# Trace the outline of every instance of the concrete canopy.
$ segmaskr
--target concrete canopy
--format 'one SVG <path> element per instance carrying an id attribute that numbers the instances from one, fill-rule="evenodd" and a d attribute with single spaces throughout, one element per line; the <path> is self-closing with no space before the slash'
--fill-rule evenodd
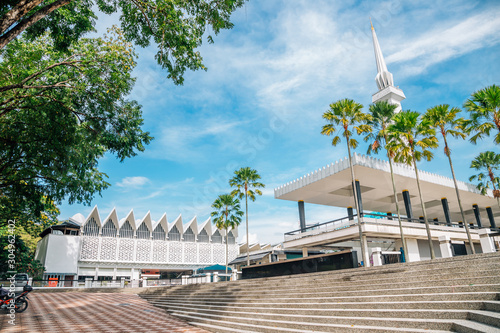
<path id="1" fill-rule="evenodd" d="M 275 198 L 279 199 L 295 201 L 303 200 L 304 202 L 335 207 L 354 207 L 349 162 L 347 158 L 331 164 L 301 178 L 275 189 Z M 389 166 L 389 162 L 362 155 L 353 154 L 353 162 L 356 179 L 360 182 L 363 208 L 364 212 L 391 212 L 396 214 Z M 430 219 L 437 218 L 440 222 L 445 220 L 441 201 L 442 197 L 448 199 L 451 218 L 454 222 L 462 221 L 454 186 L 453 179 L 419 170 L 419 176 L 427 214 Z M 490 224 L 484 208 L 491 207 L 495 217 L 500 217 L 500 209 L 490 190 L 486 196 L 481 194 L 474 185 L 458 181 L 459 190 L 466 217 L 468 223 L 475 222 L 472 205 L 477 204 L 480 209 L 483 227 Z M 399 205 L 401 215 L 406 215 L 405 208 L 401 192 L 405 190 L 409 190 L 414 217 L 418 217 L 422 215 L 414 169 L 404 164 L 394 164 L 394 174 Z M 447 164 L 444 168 L 449 168 Z"/>

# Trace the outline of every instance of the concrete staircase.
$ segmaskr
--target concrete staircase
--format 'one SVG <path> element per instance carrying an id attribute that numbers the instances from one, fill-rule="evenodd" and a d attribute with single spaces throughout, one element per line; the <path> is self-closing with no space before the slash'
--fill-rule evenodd
<path id="1" fill-rule="evenodd" d="M 191 324 L 213 332 L 409 332 L 500 332 L 500 253 L 473 255 L 429 261 L 288 276 L 161 288 L 149 288 L 140 295 L 156 306 L 166 309 L 169 313 L 185 320 Z"/>

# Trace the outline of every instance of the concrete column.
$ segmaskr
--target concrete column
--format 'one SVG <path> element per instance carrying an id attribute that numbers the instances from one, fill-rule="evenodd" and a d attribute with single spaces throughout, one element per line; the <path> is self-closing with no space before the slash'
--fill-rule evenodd
<path id="1" fill-rule="evenodd" d="M 302 247 L 302 254 L 304 258 L 307 257 L 308 257 L 308 250 L 305 246 L 303 249 Z"/>
<path id="2" fill-rule="evenodd" d="M 496 250 L 493 242 L 490 236 L 489 237 L 490 230 L 488 229 L 480 229 L 478 233 L 480 238 L 480 242 L 482 250 L 483 253 L 487 253 L 496 252 Z"/>
<path id="3" fill-rule="evenodd" d="M 92 279 L 90 278 L 85 278 L 85 288 L 91 288 L 92 286 Z"/>
<path id="4" fill-rule="evenodd" d="M 236 270 L 233 270 L 232 272 L 231 281 L 236 281 L 237 279 L 237 274 Z"/>
<path id="5" fill-rule="evenodd" d="M 420 256 L 417 239 L 408 239 L 407 237 L 406 241 L 408 250 L 408 254 L 405 255 L 405 259 L 409 262 L 421 261 L 420 260 Z"/>
<path id="6" fill-rule="evenodd" d="M 363 234 L 362 239 L 364 246 L 366 255 L 365 257 L 369 259 L 370 257 L 369 250 L 367 242 L 367 239 L 365 235 L 364 236 Z M 368 262 L 364 263 L 364 267 L 369 267 L 371 266 L 369 260 Z"/>
<path id="7" fill-rule="evenodd" d="M 449 236 L 445 235 L 443 236 L 441 236 L 438 238 L 440 246 L 441 254 L 443 258 L 449 258 L 453 257 L 453 255 L 451 243 Z"/>
<path id="8" fill-rule="evenodd" d="M 449 208 L 448 202 L 447 198 L 442 198 L 441 201 L 443 209 L 446 222 L 448 226 L 450 226 L 452 225 L 451 222 Z"/>
<path id="9" fill-rule="evenodd" d="M 486 207 L 486 209 L 488 217 L 490 224 L 490 228 L 494 228 L 493 229 L 497 228 L 494 218 L 493 213 L 491 207 Z"/>
<path id="10" fill-rule="evenodd" d="M 377 247 L 372 250 L 373 266 L 382 266 L 382 256 L 381 251 L 383 250 L 379 247 Z"/>
<path id="11" fill-rule="evenodd" d="M 219 282 L 219 274 L 218 272 L 214 272 L 213 275 L 213 282 Z"/>
<path id="12" fill-rule="evenodd" d="M 212 281 L 212 273 L 206 273 L 206 283 L 211 283 Z"/>
<path id="13" fill-rule="evenodd" d="M 411 219 L 413 218 L 413 214 L 411 204 L 410 195 L 408 190 L 403 190 L 402 194 L 403 196 L 405 207 L 407 217 Z"/>
<path id="14" fill-rule="evenodd" d="M 123 288 L 125 287 L 125 279 L 123 276 L 120 281 L 120 287 Z"/>
<path id="15" fill-rule="evenodd" d="M 353 209 L 350 205 L 349 207 L 347 207 L 348 218 L 350 221 L 354 220 L 354 216 Z"/>
<path id="16" fill-rule="evenodd" d="M 361 191 L 360 184 L 358 180 L 356 180 L 355 183 L 357 195 L 357 200 L 358 206 L 357 206 L 360 213 L 361 215 L 363 212 L 362 196 Z"/>
<path id="17" fill-rule="evenodd" d="M 298 203 L 299 217 L 301 233 L 302 232 L 304 231 L 306 227 L 305 212 L 304 202 L 303 200 L 299 200 Z"/>
<path id="18" fill-rule="evenodd" d="M 479 209 L 477 204 L 473 204 L 473 209 L 476 220 L 476 221 L 478 228 L 479 229 L 483 228 L 482 227 L 481 219 Z"/>
<path id="19" fill-rule="evenodd" d="M 183 285 L 187 285 L 188 283 L 188 276 L 186 275 L 182 275 L 181 278 L 181 284 Z M 144 286 L 144 283 L 143 284 Z"/>

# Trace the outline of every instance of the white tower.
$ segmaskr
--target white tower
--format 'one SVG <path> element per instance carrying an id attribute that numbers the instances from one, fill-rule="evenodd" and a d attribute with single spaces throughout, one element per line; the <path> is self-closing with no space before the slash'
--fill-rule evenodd
<path id="1" fill-rule="evenodd" d="M 395 112 L 401 111 L 401 104 L 400 102 L 406 98 L 402 90 L 394 86 L 393 77 L 392 73 L 389 72 L 383 57 L 373 25 L 371 25 L 374 49 L 377 68 L 378 73 L 377 74 L 375 80 L 380 91 L 372 95 L 372 102 L 375 103 L 379 101 L 387 101 L 392 104 L 396 104 L 398 107 Z"/>

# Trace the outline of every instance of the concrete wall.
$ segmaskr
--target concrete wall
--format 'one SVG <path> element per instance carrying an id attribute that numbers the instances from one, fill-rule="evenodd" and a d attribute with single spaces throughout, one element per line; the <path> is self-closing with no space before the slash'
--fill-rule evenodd
<path id="1" fill-rule="evenodd" d="M 35 259 L 39 260 L 41 263 L 41 264 L 45 266 L 45 262 L 47 253 L 47 248 L 49 235 L 46 235 L 45 237 L 40 240 L 37 244 L 37 247 L 35 255 Z"/>
<path id="2" fill-rule="evenodd" d="M 77 274 L 77 265 L 79 257 L 80 243 L 81 238 L 77 236 L 49 234 L 38 244 L 39 248 L 38 250 L 40 258 L 44 252 L 45 256 L 44 264 L 46 269 L 46 273 L 56 273 Z"/>

